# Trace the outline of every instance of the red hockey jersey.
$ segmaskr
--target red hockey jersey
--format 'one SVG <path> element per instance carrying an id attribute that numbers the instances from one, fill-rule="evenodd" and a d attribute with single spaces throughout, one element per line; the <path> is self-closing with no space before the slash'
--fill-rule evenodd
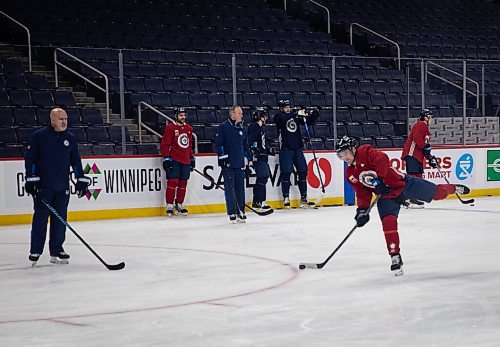
<path id="1" fill-rule="evenodd" d="M 378 177 L 382 179 L 386 185 L 392 188 L 390 193 L 382 196 L 381 198 L 393 198 L 400 195 L 405 186 L 404 178 L 405 174 L 392 167 L 388 157 L 385 153 L 375 149 L 370 145 L 366 144 L 361 146 L 356 150 L 355 161 L 353 165 L 349 165 L 346 169 L 346 179 L 352 185 L 355 190 L 358 201 L 357 202 L 358 207 L 363 208 L 368 208 L 371 201 L 372 195 L 375 191 L 371 182 L 373 178 Z"/>
<path id="2" fill-rule="evenodd" d="M 428 143 L 431 135 L 428 125 L 425 121 L 419 121 L 414 124 L 406 141 L 403 150 L 401 159 L 404 159 L 407 155 L 415 157 L 415 159 L 422 163 L 424 162 L 424 156 L 422 150 L 424 146 Z"/>
<path id="3" fill-rule="evenodd" d="M 184 164 L 190 164 L 190 159 L 193 155 L 192 146 L 192 142 L 193 128 L 188 124 L 179 125 L 176 123 L 170 122 L 165 128 L 160 147 L 160 150 L 163 157 L 170 157 L 174 160 Z"/>

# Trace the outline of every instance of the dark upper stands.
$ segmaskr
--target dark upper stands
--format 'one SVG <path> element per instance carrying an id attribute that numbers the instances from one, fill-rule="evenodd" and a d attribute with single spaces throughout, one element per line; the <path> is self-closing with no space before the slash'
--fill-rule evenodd
<path id="1" fill-rule="evenodd" d="M 189 106 L 189 118 L 199 138 L 201 151 L 212 151 L 213 125 L 227 117 L 226 107 L 233 103 L 232 88 L 231 53 L 236 53 L 238 102 L 247 108 L 263 104 L 275 107 L 279 98 L 289 98 L 294 105 L 317 106 L 321 109 L 320 122 L 314 128 L 314 136 L 322 141 L 313 141 L 315 148 L 333 148 L 332 85 L 331 56 L 344 56 L 336 59 L 337 133 L 354 135 L 379 146 L 400 146 L 406 132 L 407 83 L 404 71 L 395 69 L 393 60 L 350 57 L 356 53 L 353 47 L 345 43 L 349 23 L 357 22 L 379 31 L 401 43 L 405 57 L 423 56 L 437 58 L 498 58 L 498 20 L 498 6 L 484 2 L 452 1 L 432 2 L 388 1 L 372 2 L 367 0 L 354 3 L 328 0 L 333 13 L 334 42 L 327 33 L 310 30 L 323 17 L 317 8 L 305 1 L 288 1 L 291 17 L 282 10 L 268 7 L 263 0 L 249 3 L 245 1 L 150 1 L 146 3 L 130 1 L 88 1 L 77 4 L 60 0 L 39 2 L 18 1 L 7 4 L 5 10 L 35 30 L 32 40 L 38 46 L 62 46 L 109 76 L 114 109 L 119 105 L 117 51 L 109 48 L 130 48 L 123 51 L 127 115 L 135 117 L 138 101 L 145 101 L 168 113 L 175 106 Z M 19 125 L 36 126 L 44 116 L 38 111 L 15 115 L 11 108 L 42 107 L 53 100 L 57 104 L 74 106 L 69 95 L 44 88 L 27 92 L 23 87 L 44 86 L 44 81 L 33 76 L 18 80 L 4 76 L 23 73 L 19 64 L 6 62 L 0 84 L 9 85 L 9 91 L 0 95 L 0 105 L 8 106 L 12 115 L 3 117 L 0 111 L 0 124 L 22 120 Z M 433 80 L 425 105 L 433 108 L 437 116 L 461 115 L 461 91 Z M 377 38 L 356 32 L 355 43 L 356 51 L 376 55 L 394 55 L 392 48 Z M 489 64 L 486 70 L 488 111 L 493 113 L 500 94 L 500 65 Z M 88 142 L 106 140 L 105 132 L 94 133 L 97 115 L 81 111 L 74 115 L 74 123 L 88 126 L 80 136 Z M 420 108 L 419 65 L 412 67 L 409 102 L 413 114 Z M 161 131 L 162 123 L 157 116 L 145 111 L 144 118 L 148 124 Z M 68 60 L 71 67 L 99 82 L 101 78 L 90 70 Z M 37 47 L 37 58 L 51 64 L 52 50 Z M 478 66 L 469 70 L 468 75 L 478 79 Z M 15 39 L 18 31 L 6 31 L 11 39 Z M 253 53 L 273 53 L 277 55 L 257 55 Z M 275 129 L 271 125 L 268 129 L 272 136 Z M 70 47 L 91 47 L 95 49 Z"/>

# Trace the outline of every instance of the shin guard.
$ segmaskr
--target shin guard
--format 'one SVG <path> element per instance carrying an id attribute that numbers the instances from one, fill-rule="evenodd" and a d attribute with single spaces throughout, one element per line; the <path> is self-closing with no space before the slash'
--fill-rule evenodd
<path id="1" fill-rule="evenodd" d="M 174 202 L 175 197 L 177 188 L 179 183 L 179 180 L 177 179 L 169 179 L 167 180 L 166 197 L 166 203 L 169 204 L 173 204 Z"/>
<path id="2" fill-rule="evenodd" d="M 440 200 L 444 199 L 449 195 L 454 193 L 455 191 L 455 186 L 451 184 L 438 184 L 436 190 L 433 200 Z"/>
<path id="3" fill-rule="evenodd" d="M 397 217 L 394 215 L 388 215 L 382 218 L 382 224 L 387 248 L 390 255 L 397 254 L 400 252 L 399 243 L 398 225 L 397 221 Z"/>
<path id="4" fill-rule="evenodd" d="M 181 204 L 185 202 L 184 201 L 186 193 L 187 180 L 183 179 L 179 179 L 176 196 L 176 201 Z"/>

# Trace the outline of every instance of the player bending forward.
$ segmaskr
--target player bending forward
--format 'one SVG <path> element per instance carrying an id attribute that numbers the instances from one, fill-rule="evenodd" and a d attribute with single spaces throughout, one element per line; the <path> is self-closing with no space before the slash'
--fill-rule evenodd
<path id="1" fill-rule="evenodd" d="M 380 195 L 377 206 L 383 229 L 388 252 L 391 257 L 391 270 L 396 276 L 403 275 L 403 262 L 400 252 L 398 228 L 398 216 L 401 204 L 407 199 L 418 199 L 428 203 L 434 200 L 441 200 L 452 194 L 468 194 L 471 190 L 464 185 L 442 184 L 435 184 L 420 178 L 404 174 L 391 166 L 387 155 L 369 145 L 356 146 L 356 139 L 345 136 L 337 142 L 337 156 L 348 164 L 345 174 L 346 179 L 355 189 L 358 207 L 356 212 L 355 219 L 358 227 L 364 226 L 370 219 L 368 211 L 373 193 Z"/>

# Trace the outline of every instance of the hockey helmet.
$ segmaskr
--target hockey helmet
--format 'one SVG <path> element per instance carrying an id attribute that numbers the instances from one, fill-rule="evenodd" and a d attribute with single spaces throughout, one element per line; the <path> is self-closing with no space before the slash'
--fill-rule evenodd
<path id="1" fill-rule="evenodd" d="M 432 118 L 433 116 L 433 115 L 432 111 L 426 108 L 422 110 L 420 113 L 419 118 L 421 120 L 425 120 L 426 117 Z"/>
<path id="2" fill-rule="evenodd" d="M 288 106 L 291 106 L 290 100 L 286 99 L 280 99 L 278 102 L 278 106 L 280 109 Z"/>
<path id="3" fill-rule="evenodd" d="M 263 118 L 266 120 L 267 120 L 268 116 L 268 112 L 266 108 L 264 107 L 256 107 L 251 113 L 251 118 L 252 122 L 256 122 Z"/>
<path id="4" fill-rule="evenodd" d="M 345 135 L 337 141 L 336 148 L 337 151 L 340 152 L 349 149 L 349 151 L 352 147 L 356 147 L 356 139 L 352 137 Z"/>

